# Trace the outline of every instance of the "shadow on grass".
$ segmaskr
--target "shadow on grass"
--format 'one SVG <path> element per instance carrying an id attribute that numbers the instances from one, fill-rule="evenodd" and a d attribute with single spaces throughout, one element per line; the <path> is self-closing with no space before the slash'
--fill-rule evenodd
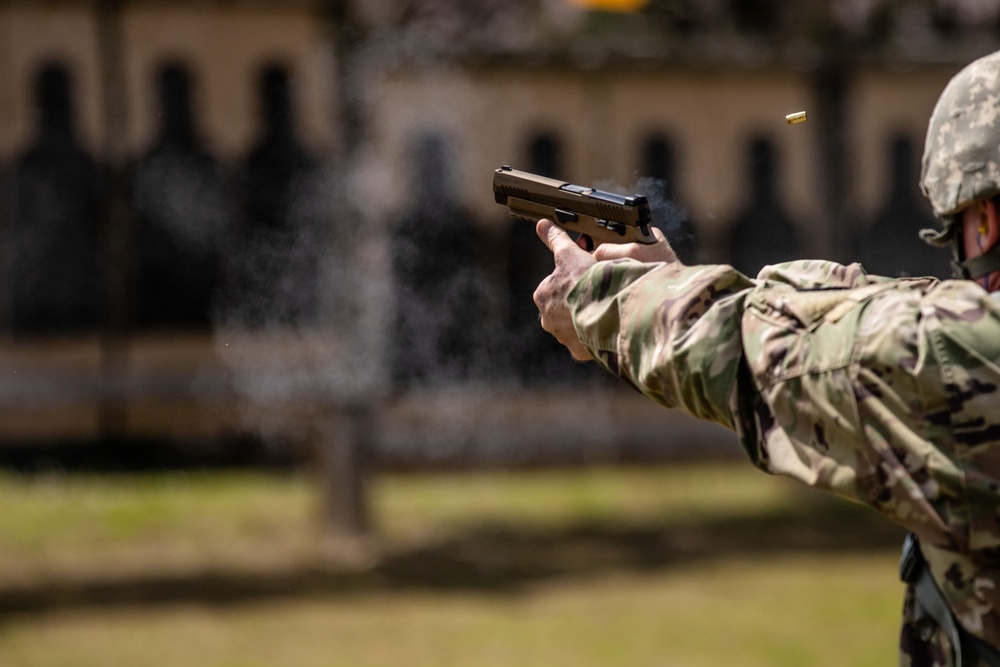
<path id="1" fill-rule="evenodd" d="M 184 576 L 145 576 L 102 581 L 43 584 L 19 590 L 0 588 L 0 620 L 73 608 L 194 603 L 213 605 L 226 605 L 285 598 L 319 598 L 405 590 L 464 591 L 491 594 L 515 594 L 535 583 L 619 571 L 661 571 L 695 566 L 707 562 L 756 557 L 843 553 L 884 553 L 898 550 L 904 531 L 867 509 L 820 496 L 788 510 L 699 521 L 654 522 L 642 524 L 598 522 L 543 529 L 503 524 L 469 526 L 437 541 L 406 549 L 388 549 L 365 568 L 307 564 L 287 571 L 258 573 L 212 571 Z"/>

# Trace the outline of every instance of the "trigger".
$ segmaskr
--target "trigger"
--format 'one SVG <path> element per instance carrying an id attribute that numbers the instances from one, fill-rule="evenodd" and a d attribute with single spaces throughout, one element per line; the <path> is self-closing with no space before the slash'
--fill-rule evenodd
<path id="1" fill-rule="evenodd" d="M 565 230 L 570 237 L 577 246 L 589 252 L 592 252 L 596 246 L 591 236 L 577 232 Z"/>

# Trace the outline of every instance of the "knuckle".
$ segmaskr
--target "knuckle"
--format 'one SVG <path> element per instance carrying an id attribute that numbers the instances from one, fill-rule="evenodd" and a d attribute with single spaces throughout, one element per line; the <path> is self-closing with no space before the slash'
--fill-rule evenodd
<path id="1" fill-rule="evenodd" d="M 533 301 L 540 310 L 544 310 L 552 300 L 551 292 L 549 287 L 544 280 L 543 283 L 537 288 L 533 294 Z"/>

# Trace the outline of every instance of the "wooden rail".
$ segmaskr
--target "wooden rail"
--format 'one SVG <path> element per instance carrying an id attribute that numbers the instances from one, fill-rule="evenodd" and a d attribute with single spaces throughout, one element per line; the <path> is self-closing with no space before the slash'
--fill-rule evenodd
<path id="1" fill-rule="evenodd" d="M 367 437 L 378 459 L 403 466 L 437 465 L 459 460 L 464 465 L 493 465 L 632 458 L 719 456 L 734 451 L 734 439 L 730 433 L 661 407 L 625 387 L 611 383 L 586 386 L 525 389 L 506 386 L 464 386 L 394 395 L 351 396 L 349 370 L 340 378 L 334 339 L 319 332 L 311 336 L 297 334 L 241 335 L 163 335 L 130 337 L 112 357 L 98 338 L 0 343 L 0 443 L 99 439 L 104 437 L 194 440 L 273 433 L 302 438 L 315 438 L 315 420 L 343 408 L 355 412 L 359 404 L 375 415 Z"/>

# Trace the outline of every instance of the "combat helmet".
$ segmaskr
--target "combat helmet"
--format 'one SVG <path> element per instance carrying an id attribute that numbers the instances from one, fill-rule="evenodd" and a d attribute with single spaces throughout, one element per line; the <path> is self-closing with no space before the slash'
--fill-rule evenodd
<path id="1" fill-rule="evenodd" d="M 957 277 L 972 279 L 1000 269 L 1000 245 L 982 256 L 967 260 L 962 258 L 959 212 L 975 201 L 988 199 L 1000 194 L 1000 51 L 974 61 L 953 77 L 939 98 L 929 122 L 922 162 L 921 189 L 931 203 L 934 213 L 943 222 L 943 230 L 925 229 L 920 232 L 921 238 L 931 245 L 942 247 L 952 245 L 954 257 L 953 266 Z"/>

